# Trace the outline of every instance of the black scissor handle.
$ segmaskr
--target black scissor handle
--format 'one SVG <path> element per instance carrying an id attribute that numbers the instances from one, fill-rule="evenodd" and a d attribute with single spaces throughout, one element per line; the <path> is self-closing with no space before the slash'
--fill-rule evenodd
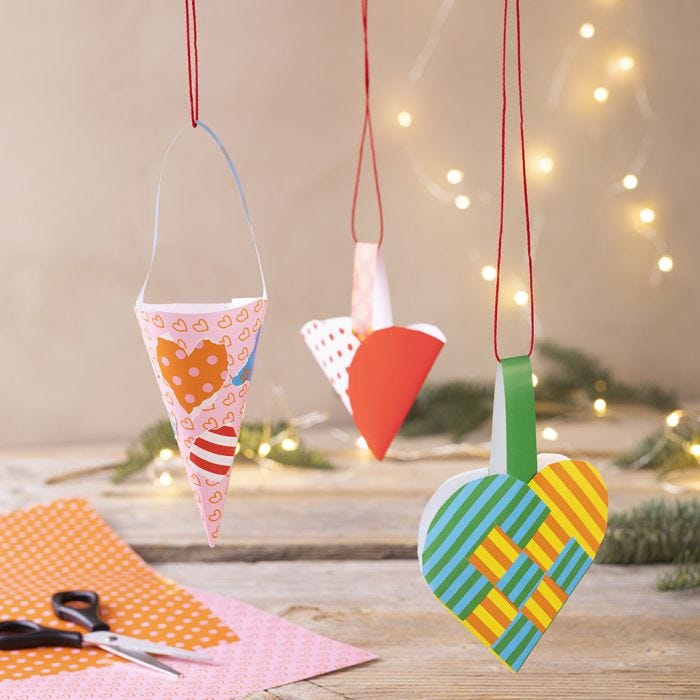
<path id="1" fill-rule="evenodd" d="M 34 622 L 21 620 L 0 622 L 0 650 L 13 650 L 43 647 L 70 647 L 81 648 L 83 641 L 83 636 L 77 632 L 73 632 L 45 627 Z"/>
<path id="2" fill-rule="evenodd" d="M 63 620 L 71 622 L 90 631 L 110 631 L 110 626 L 99 617 L 99 595 L 93 591 L 75 590 L 77 591 L 64 591 L 54 594 L 51 599 L 52 607 L 56 616 Z M 70 605 L 77 602 L 79 606 Z"/>

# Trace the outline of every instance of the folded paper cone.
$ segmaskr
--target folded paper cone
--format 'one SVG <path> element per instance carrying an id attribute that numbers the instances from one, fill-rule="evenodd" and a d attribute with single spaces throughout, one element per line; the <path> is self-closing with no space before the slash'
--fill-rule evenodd
<path id="1" fill-rule="evenodd" d="M 374 331 L 361 342 L 352 331 L 352 320 L 349 316 L 329 319 L 309 321 L 301 330 L 302 336 L 317 362 L 340 397 L 375 457 L 381 460 L 399 430 L 445 341 L 443 334 L 434 326 L 422 323 L 407 327 L 391 326 Z"/>
<path id="2" fill-rule="evenodd" d="M 139 303 L 135 309 L 144 341 L 181 454 L 185 462 L 188 476 L 210 546 L 215 546 L 218 534 L 231 471 L 251 380 L 258 341 L 265 314 L 266 299 L 235 299 L 229 304 L 178 304 L 162 305 Z"/>

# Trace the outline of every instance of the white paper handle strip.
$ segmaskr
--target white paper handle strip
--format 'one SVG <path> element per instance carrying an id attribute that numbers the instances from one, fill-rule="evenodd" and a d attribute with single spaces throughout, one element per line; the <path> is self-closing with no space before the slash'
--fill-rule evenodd
<path id="1" fill-rule="evenodd" d="M 203 122 L 198 119 L 197 124 L 211 137 L 223 155 L 232 176 L 243 207 L 244 213 L 251 237 L 259 269 L 262 285 L 262 298 L 267 299 L 267 293 L 260 253 L 256 241 L 253 224 L 241 182 L 234 164 L 226 149 L 213 130 Z M 146 277 L 137 299 L 137 306 L 142 303 L 154 262 L 157 248 L 161 186 L 166 164 L 170 153 L 175 143 L 186 129 L 191 128 L 189 123 L 176 133 L 166 150 L 161 167 L 157 187 L 155 205 L 152 253 Z"/>
<path id="2" fill-rule="evenodd" d="M 393 322 L 391 304 L 386 273 L 381 250 L 378 244 L 357 242 L 355 246 L 351 311 L 353 322 L 353 330 L 362 337 L 369 335 L 372 331 L 391 326 Z"/>

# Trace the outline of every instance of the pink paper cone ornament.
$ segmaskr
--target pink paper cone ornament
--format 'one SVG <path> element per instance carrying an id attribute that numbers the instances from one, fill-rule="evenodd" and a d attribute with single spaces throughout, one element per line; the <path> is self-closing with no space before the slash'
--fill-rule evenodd
<path id="1" fill-rule="evenodd" d="M 416 324 L 405 327 L 393 325 L 387 278 L 378 244 L 356 243 L 352 300 L 352 316 L 310 321 L 302 327 L 301 334 L 314 357 L 347 409 L 375 457 L 381 460 L 396 435 L 446 340 L 439 328 L 428 324 Z"/>
<path id="2" fill-rule="evenodd" d="M 157 190 L 153 249 L 149 271 L 135 305 L 135 310 L 143 338 L 189 479 L 210 546 L 215 546 L 252 376 L 257 347 L 267 304 L 267 297 L 261 262 L 245 197 L 234 165 L 218 138 L 208 126 L 198 120 L 198 125 L 212 138 L 223 153 L 239 193 L 255 249 L 263 287 L 262 296 L 232 300 L 227 303 L 154 304 L 144 302 L 144 296 L 156 250 L 161 180 L 169 152 L 184 129 L 177 134 L 167 149 Z"/>

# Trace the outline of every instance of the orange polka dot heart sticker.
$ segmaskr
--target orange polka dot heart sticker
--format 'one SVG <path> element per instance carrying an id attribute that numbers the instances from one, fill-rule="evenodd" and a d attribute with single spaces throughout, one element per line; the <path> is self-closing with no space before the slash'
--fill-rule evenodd
<path id="1" fill-rule="evenodd" d="M 233 163 L 215 133 L 200 120 L 195 125 L 214 140 L 224 156 L 239 194 L 256 253 L 263 289 L 261 297 L 234 299 L 226 303 L 197 303 L 167 304 L 145 303 L 144 296 L 150 273 L 150 269 L 135 305 L 135 312 L 163 400 L 182 456 L 185 462 L 190 484 L 210 546 L 215 546 L 220 530 L 229 479 L 250 387 L 257 348 L 267 305 L 267 297 L 260 258 L 245 197 Z M 157 193 L 151 268 L 155 257 L 158 234 L 158 218 L 161 183 L 159 179 Z M 161 179 L 168 156 L 183 128 L 168 147 L 161 171 Z"/>
<path id="2" fill-rule="evenodd" d="M 388 285 L 381 249 L 383 238 L 383 215 L 369 103 L 369 66 L 367 46 L 367 1 L 361 2 L 364 37 L 365 110 L 352 206 L 351 229 L 355 248 L 351 316 L 309 321 L 302 327 L 301 334 L 314 357 L 345 406 L 374 456 L 381 460 L 395 437 L 446 340 L 439 328 L 428 324 L 417 324 L 405 327 L 393 325 Z M 379 215 L 380 229 L 378 244 L 358 242 L 355 229 L 355 217 L 365 140 L 369 143 Z"/>

